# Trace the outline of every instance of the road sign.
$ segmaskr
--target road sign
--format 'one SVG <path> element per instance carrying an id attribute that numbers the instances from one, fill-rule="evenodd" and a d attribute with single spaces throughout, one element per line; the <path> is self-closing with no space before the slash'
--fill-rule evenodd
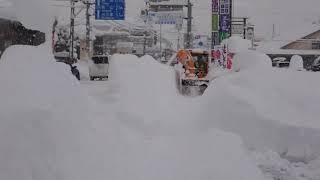
<path id="1" fill-rule="evenodd" d="M 187 4 L 187 0 L 146 0 L 144 1 L 153 5 L 158 5 L 156 4 L 162 5 L 160 4 L 165 5 L 185 5 Z"/>
<path id="2" fill-rule="evenodd" d="M 254 40 L 254 27 L 252 26 L 248 26 L 250 27 L 247 27 L 246 39 L 250 40 Z"/>
<path id="3" fill-rule="evenodd" d="M 124 20 L 125 18 L 125 0 L 96 0 L 95 17 L 98 20 Z"/>
<path id="4" fill-rule="evenodd" d="M 182 24 L 183 18 L 183 11 L 177 11 L 165 12 L 167 11 L 159 12 L 155 12 L 149 11 L 148 14 L 148 21 L 157 24 Z"/>
<path id="5" fill-rule="evenodd" d="M 232 31 L 231 31 L 233 35 L 241 35 L 239 36 L 243 37 L 245 28 L 245 25 L 243 24 L 232 24 Z"/>

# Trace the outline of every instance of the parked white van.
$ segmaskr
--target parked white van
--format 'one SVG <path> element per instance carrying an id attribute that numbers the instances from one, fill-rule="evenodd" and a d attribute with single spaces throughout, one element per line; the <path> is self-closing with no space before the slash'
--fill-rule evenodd
<path id="1" fill-rule="evenodd" d="M 108 78 L 109 60 L 110 55 L 96 55 L 91 58 L 92 61 L 89 66 L 89 72 L 90 80 L 92 81 L 96 79 L 97 78 L 101 80 L 106 79 Z"/>

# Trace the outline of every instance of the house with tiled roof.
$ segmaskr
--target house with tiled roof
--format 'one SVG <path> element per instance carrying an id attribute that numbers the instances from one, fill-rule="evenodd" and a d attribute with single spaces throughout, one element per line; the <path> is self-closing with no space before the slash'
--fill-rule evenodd
<path id="1" fill-rule="evenodd" d="M 293 55 L 299 55 L 303 57 L 305 67 L 308 68 L 318 56 L 320 56 L 320 24 L 313 24 L 309 22 L 302 23 L 290 26 L 290 25 L 283 27 L 282 33 L 278 35 L 269 40 L 265 40 L 260 42 L 257 48 L 258 51 L 265 53 L 271 57 L 272 60 L 278 57 L 285 57 L 289 62 Z"/>
<path id="2" fill-rule="evenodd" d="M 289 43 L 282 47 L 281 48 L 281 49 L 285 49 L 302 50 L 319 50 L 320 52 L 320 29 L 307 35 L 299 39 Z"/>

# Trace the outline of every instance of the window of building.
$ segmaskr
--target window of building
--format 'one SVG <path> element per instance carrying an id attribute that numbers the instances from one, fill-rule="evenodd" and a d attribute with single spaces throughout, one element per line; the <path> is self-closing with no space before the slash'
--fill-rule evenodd
<path id="1" fill-rule="evenodd" d="M 312 43 L 312 49 L 320 49 L 320 41 L 315 41 L 313 42 Z"/>
<path id="2" fill-rule="evenodd" d="M 220 2 L 220 14 L 230 14 L 230 0 L 223 0 L 221 1 Z"/>

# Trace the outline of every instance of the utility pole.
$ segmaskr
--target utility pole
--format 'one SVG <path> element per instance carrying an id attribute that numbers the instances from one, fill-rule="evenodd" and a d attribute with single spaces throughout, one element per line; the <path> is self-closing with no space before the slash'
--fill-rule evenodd
<path id="1" fill-rule="evenodd" d="M 188 10 L 186 11 L 188 11 L 187 14 L 187 18 L 185 18 L 187 21 L 187 33 L 186 42 L 187 40 L 186 44 L 186 48 L 191 48 L 191 40 L 192 24 L 192 6 L 193 6 L 191 2 L 189 1 L 191 0 L 188 0 L 188 2 L 186 6 Z"/>
<path id="2" fill-rule="evenodd" d="M 177 50 L 181 49 L 180 48 L 180 32 L 182 29 L 183 19 L 180 23 L 180 21 L 176 24 L 177 34 L 178 32 L 177 46 Z"/>
<path id="3" fill-rule="evenodd" d="M 145 31 L 144 34 L 144 41 L 143 52 L 144 56 L 146 54 L 146 50 L 147 38 L 147 31 Z"/>
<path id="4" fill-rule="evenodd" d="M 90 22 L 90 13 L 89 15 L 90 3 L 88 2 L 84 3 L 86 4 L 86 46 L 88 55 L 89 57 L 90 47 L 90 29 L 91 31 Z"/>
<path id="5" fill-rule="evenodd" d="M 90 6 L 96 4 L 94 3 L 93 3 L 88 0 L 87 0 L 83 2 L 86 6 L 86 46 L 88 58 L 90 56 L 91 48 L 91 34 L 90 36 L 91 29 L 90 16 L 91 18 L 90 10 Z"/>
<path id="6" fill-rule="evenodd" d="M 70 0 L 71 6 L 70 24 L 70 48 L 69 55 L 70 61 L 69 63 L 73 64 L 75 59 L 74 56 L 74 34 L 75 18 L 75 2 L 74 0 Z"/>
<path id="7" fill-rule="evenodd" d="M 245 18 L 243 19 L 244 27 L 244 33 L 243 31 L 244 35 L 243 33 L 244 39 L 247 39 L 247 19 L 249 18 Z"/>
<path id="8" fill-rule="evenodd" d="M 56 26 L 58 25 L 58 21 L 56 17 L 55 16 L 55 20 L 53 24 L 52 31 L 52 52 L 55 52 L 55 36 Z"/>
<path id="9" fill-rule="evenodd" d="M 180 30 L 178 30 L 178 34 L 177 45 L 177 50 L 180 50 Z"/>
<path id="10" fill-rule="evenodd" d="M 162 58 L 162 24 L 160 21 L 159 25 L 160 23 L 160 50 L 161 60 Z"/>

